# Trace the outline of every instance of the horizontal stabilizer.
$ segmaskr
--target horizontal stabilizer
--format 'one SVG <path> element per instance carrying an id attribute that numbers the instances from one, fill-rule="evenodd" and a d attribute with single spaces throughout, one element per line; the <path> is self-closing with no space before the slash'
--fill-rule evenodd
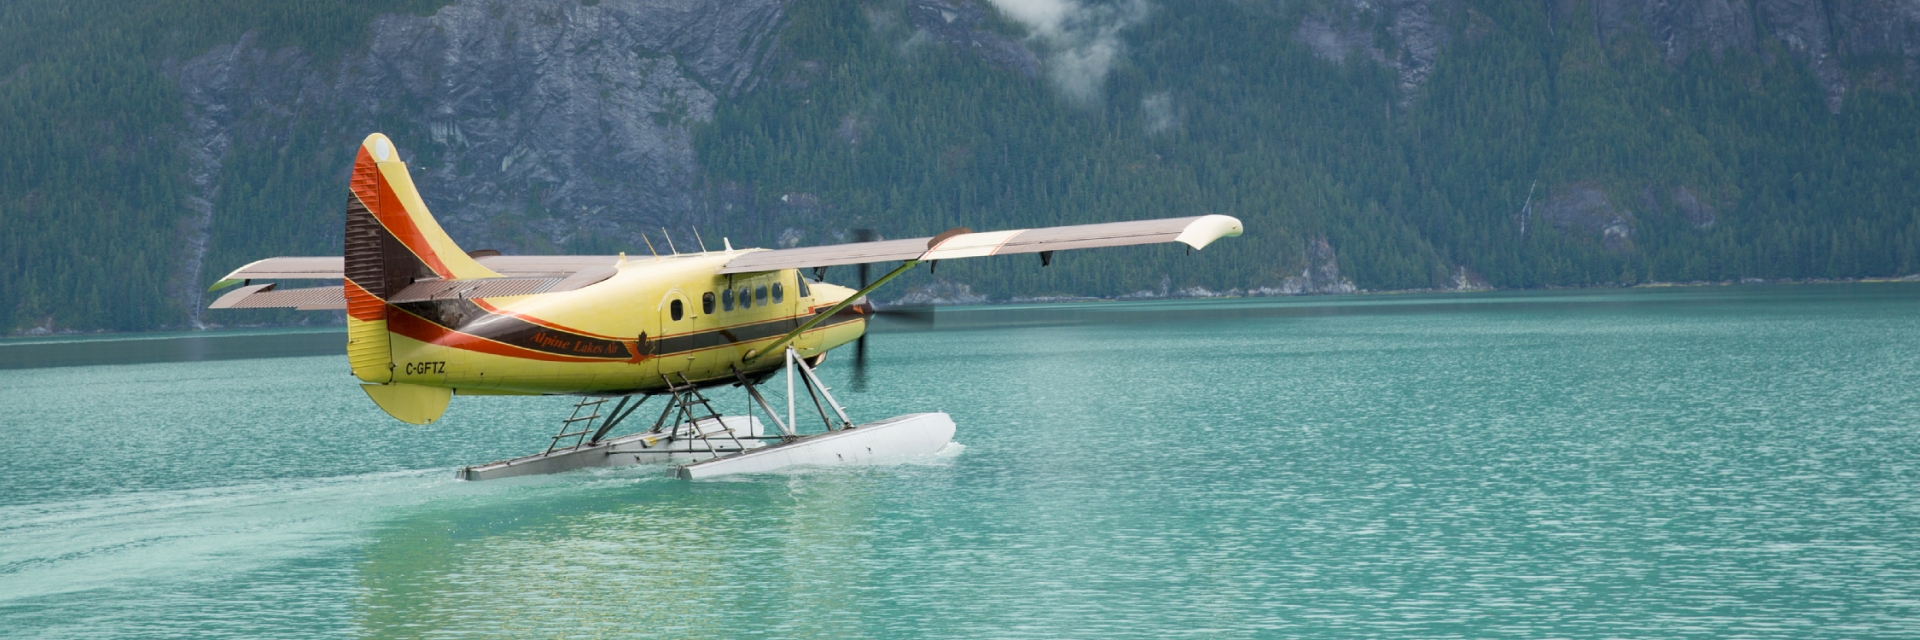
<path id="1" fill-rule="evenodd" d="M 486 255 L 475 260 L 483 266 L 503 276 L 516 277 L 590 278 L 591 284 L 611 276 L 620 258 L 616 256 L 518 256 Z M 249 280 L 280 280 L 301 279 L 344 280 L 344 258 L 337 256 L 271 257 L 246 265 L 226 275 L 208 290 L 216 290 Z M 581 284 L 570 288 L 558 287 L 554 290 L 569 290 L 585 286 Z"/>
<path id="2" fill-rule="evenodd" d="M 386 302 L 395 304 L 441 300 L 474 299 L 527 295 L 575 290 L 600 282 L 617 273 L 611 266 L 581 270 L 567 277 L 507 277 L 460 280 L 431 280 L 414 283 L 393 294 Z M 273 282 L 245 286 L 224 294 L 210 305 L 211 309 L 290 308 L 300 310 L 334 310 L 347 308 L 343 286 L 320 287 L 279 290 Z"/>

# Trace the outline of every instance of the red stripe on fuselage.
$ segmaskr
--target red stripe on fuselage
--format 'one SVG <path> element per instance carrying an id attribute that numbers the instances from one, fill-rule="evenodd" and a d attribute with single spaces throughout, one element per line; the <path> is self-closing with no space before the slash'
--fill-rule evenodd
<path id="1" fill-rule="evenodd" d="M 605 340 L 628 341 L 632 338 L 603 335 L 585 331 L 533 316 L 496 307 L 483 299 L 476 298 L 468 300 L 477 306 L 493 314 L 515 318 L 533 324 L 578 335 Z M 681 333 L 663 334 L 654 338 L 663 338 L 677 337 L 707 332 L 720 331 L 769 322 L 811 317 L 820 309 L 831 307 L 832 303 L 808 308 L 807 312 L 741 322 L 729 325 L 687 331 Z"/>
<path id="2" fill-rule="evenodd" d="M 527 349 L 449 329 L 394 306 L 388 305 L 388 331 L 422 342 L 444 347 L 515 358 L 556 362 L 599 363 L 627 361 L 621 358 L 585 358 L 560 355 Z"/>
<path id="3" fill-rule="evenodd" d="M 604 340 L 621 341 L 629 341 L 633 338 L 597 334 L 566 326 L 558 323 L 517 312 L 501 309 L 491 304 L 484 299 L 475 298 L 468 300 L 477 306 L 492 314 L 514 318 L 533 324 L 582 336 Z"/>
<path id="4" fill-rule="evenodd" d="M 644 358 L 638 354 L 633 340 L 623 340 L 632 357 L 628 358 L 590 358 L 566 356 L 528 349 L 450 329 L 395 306 L 388 305 L 387 326 L 389 331 L 427 344 L 508 357 L 555 362 L 594 363 L 619 362 L 640 363 Z M 646 357 L 659 357 L 695 353 L 719 348 L 742 345 L 770 337 L 747 341 L 655 355 Z M 836 321 L 832 318 L 803 333 L 810 334 L 841 324 L 866 320 L 856 315 L 852 318 Z M 690 332 L 682 335 L 689 335 L 702 332 Z"/>

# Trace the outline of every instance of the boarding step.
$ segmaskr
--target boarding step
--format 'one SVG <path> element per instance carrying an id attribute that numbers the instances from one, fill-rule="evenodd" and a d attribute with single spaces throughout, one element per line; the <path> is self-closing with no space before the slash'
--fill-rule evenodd
<path id="1" fill-rule="evenodd" d="M 570 437 L 576 440 L 568 446 L 576 448 L 583 444 L 587 435 L 595 432 L 595 421 L 602 418 L 601 408 L 608 399 L 603 397 L 582 397 L 573 407 L 570 416 L 563 420 L 558 433 L 552 437 L 547 453 L 551 453 L 562 446 L 560 441 Z M 571 431 L 576 424 L 581 425 L 580 429 Z M 581 415 L 583 411 L 589 415 Z"/>
<path id="2" fill-rule="evenodd" d="M 716 456 L 699 442 L 685 438 L 670 440 L 662 432 L 642 432 L 492 463 L 461 468 L 457 474 L 460 479 L 474 481 L 526 475 L 553 473 L 592 467 L 614 467 L 638 464 L 676 464 L 712 458 Z M 769 430 L 751 416 L 722 417 L 726 428 L 740 434 L 737 446 L 734 439 L 720 439 L 721 446 L 714 447 L 723 455 L 763 446 Z"/>

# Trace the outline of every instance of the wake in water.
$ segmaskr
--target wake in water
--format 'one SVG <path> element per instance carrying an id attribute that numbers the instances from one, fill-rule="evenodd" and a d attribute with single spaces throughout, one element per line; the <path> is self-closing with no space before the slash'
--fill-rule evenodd
<path id="1" fill-rule="evenodd" d="M 583 482 L 581 477 L 528 477 L 514 482 L 470 483 L 455 480 L 451 469 L 439 468 L 324 478 L 292 479 L 219 487 L 141 492 L 102 498 L 0 507 L 0 606 L 9 608 L 58 594 L 150 583 L 217 580 L 296 558 L 309 557 L 358 543 L 365 531 L 388 518 L 431 503 L 496 500 L 504 493 L 530 498 L 601 488 L 608 479 L 623 483 L 667 480 L 659 476 L 612 478 Z"/>
<path id="2" fill-rule="evenodd" d="M 103 498 L 0 508 L 0 598 L 0 605 L 82 590 L 108 588 L 146 581 L 218 579 L 273 562 L 312 553 L 317 549 L 350 544 L 363 525 L 389 508 L 423 503 L 442 493 L 453 482 L 443 470 L 380 473 L 322 479 L 294 479 L 233 486 L 135 493 Z"/>
<path id="3" fill-rule="evenodd" d="M 118 587 L 132 583 L 219 579 L 275 563 L 355 544 L 363 531 L 393 514 L 437 501 L 496 497 L 502 493 L 591 491 L 611 483 L 668 482 L 663 464 L 476 482 L 459 482 L 448 469 L 417 470 L 314 479 L 292 479 L 232 486 L 148 492 L 56 503 L 0 507 L 0 606 L 71 592 Z M 949 465 L 967 446 L 953 441 L 934 454 L 881 458 L 857 465 L 791 468 L 772 473 L 726 477 L 728 481 L 753 482 L 758 478 L 856 472 L 860 469 Z"/>

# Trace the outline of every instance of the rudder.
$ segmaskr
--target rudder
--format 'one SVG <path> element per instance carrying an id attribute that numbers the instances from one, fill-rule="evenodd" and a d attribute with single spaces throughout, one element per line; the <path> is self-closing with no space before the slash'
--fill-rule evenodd
<path id="1" fill-rule="evenodd" d="M 424 279 L 466 279 L 498 276 L 465 254 L 435 221 L 421 199 L 399 154 L 387 137 L 376 132 L 365 139 L 357 151 L 349 184 L 351 193 L 347 207 L 344 240 L 344 283 L 348 320 L 348 357 L 354 374 L 366 383 L 385 384 L 392 381 L 392 357 L 387 324 L 389 310 L 386 300 L 410 284 Z"/>

